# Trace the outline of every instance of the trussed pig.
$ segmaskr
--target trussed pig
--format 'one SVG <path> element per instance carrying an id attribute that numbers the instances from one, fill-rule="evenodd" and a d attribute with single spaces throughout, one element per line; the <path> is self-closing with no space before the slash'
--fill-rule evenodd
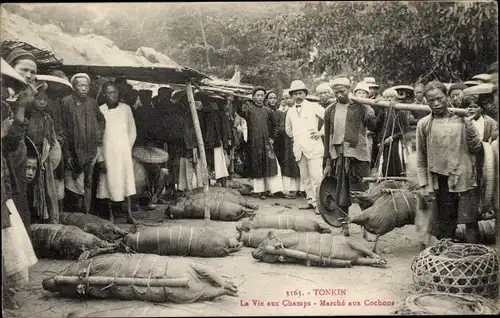
<path id="1" fill-rule="evenodd" d="M 318 257 L 322 260 L 341 260 L 350 262 L 354 265 L 385 265 L 386 261 L 372 251 L 361 243 L 352 238 L 341 235 L 322 234 L 314 232 L 298 232 L 285 235 L 280 239 L 275 235 L 274 231 L 270 231 L 266 240 L 260 244 L 258 248 L 253 251 L 252 255 L 255 259 L 269 263 L 286 262 L 297 263 L 300 259 L 284 255 L 271 254 L 264 249 L 272 248 L 276 250 L 285 249 L 301 252 L 306 254 L 307 261 L 305 260 L 307 264 L 319 265 L 322 262 L 312 261 L 308 258 L 308 255 L 314 255 Z"/>
<path id="2" fill-rule="evenodd" d="M 276 215 L 267 215 L 251 216 L 249 220 L 242 221 L 237 227 L 237 231 L 247 231 L 251 229 L 267 228 L 282 229 L 292 229 L 299 232 L 310 232 L 315 231 L 321 233 L 331 233 L 331 229 L 326 226 L 319 223 L 312 219 L 300 216 L 281 214 Z"/>
<path id="3" fill-rule="evenodd" d="M 211 198 L 217 199 L 238 204 L 244 207 L 256 210 L 258 209 L 258 205 L 249 203 L 237 190 L 228 188 L 218 187 L 210 187 L 208 192 L 206 195 Z M 189 198 L 194 199 L 203 198 L 205 195 L 202 188 L 193 190 L 192 195 L 188 195 Z"/>
<path id="4" fill-rule="evenodd" d="M 249 216 L 255 214 L 254 210 L 242 206 L 236 203 L 224 201 L 219 198 L 207 196 L 207 198 L 202 197 L 198 198 L 184 198 L 178 201 L 176 205 L 167 207 L 165 214 L 172 219 L 178 219 L 182 218 L 187 219 L 203 219 L 204 215 L 205 205 L 208 206 L 210 213 L 210 217 L 212 220 L 231 221 L 236 221 L 246 216 Z"/>
<path id="5" fill-rule="evenodd" d="M 361 225 L 368 232 L 377 236 L 373 250 L 376 251 L 379 237 L 391 231 L 396 228 L 414 224 L 419 235 L 420 245 L 422 250 L 429 244 L 430 234 L 430 222 L 431 212 L 426 201 L 422 195 L 418 193 L 406 190 L 394 190 L 389 193 L 385 193 L 379 198 L 375 202 L 372 206 L 355 215 L 348 216 L 343 222 Z M 366 238 L 366 232 L 363 236 Z"/>

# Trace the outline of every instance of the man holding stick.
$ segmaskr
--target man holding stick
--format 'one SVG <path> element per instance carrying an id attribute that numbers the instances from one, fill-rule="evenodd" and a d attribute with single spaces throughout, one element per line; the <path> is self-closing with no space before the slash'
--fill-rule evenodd
<path id="1" fill-rule="evenodd" d="M 367 129 L 374 131 L 376 127 L 376 115 L 370 106 L 357 103 L 350 100 L 348 96 L 349 92 L 350 82 L 348 78 L 338 78 L 332 81 L 333 93 L 337 100 L 337 104 L 326 109 L 324 120 L 324 157 L 326 161 L 326 166 L 324 170 L 324 177 L 331 176 L 338 180 L 334 200 L 338 207 L 347 217 L 351 203 L 350 196 L 350 191 L 366 191 L 366 186 L 362 181 L 362 177 L 368 177 L 370 173 L 370 157 L 367 134 Z M 349 236 L 348 224 L 343 224 L 342 234 Z"/>

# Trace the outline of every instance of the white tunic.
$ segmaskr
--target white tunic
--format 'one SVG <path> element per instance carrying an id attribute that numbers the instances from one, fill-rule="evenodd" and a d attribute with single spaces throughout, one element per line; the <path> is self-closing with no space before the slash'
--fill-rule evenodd
<path id="1" fill-rule="evenodd" d="M 107 198 L 112 201 L 119 202 L 124 201 L 125 198 L 136 193 L 132 155 L 131 151 L 136 138 L 136 128 L 135 123 L 131 109 L 127 104 L 121 103 L 114 109 L 109 109 L 105 103 L 99 107 L 106 120 L 103 142 L 100 151 L 102 157 L 98 161 L 104 160 L 107 172 L 100 175 L 97 193 L 97 198 Z"/>

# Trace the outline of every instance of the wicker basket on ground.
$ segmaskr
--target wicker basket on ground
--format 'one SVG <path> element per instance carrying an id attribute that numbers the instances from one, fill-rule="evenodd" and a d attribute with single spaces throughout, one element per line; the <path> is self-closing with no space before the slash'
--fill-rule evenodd
<path id="1" fill-rule="evenodd" d="M 454 243 L 449 239 L 439 241 L 436 245 L 428 248 L 415 257 L 411 266 L 413 277 L 414 285 L 417 291 L 422 292 L 441 292 L 455 294 L 473 294 L 489 298 L 495 298 L 498 293 L 499 256 L 496 251 L 488 247 L 477 244 L 470 244 Z"/>
<path id="2" fill-rule="evenodd" d="M 482 297 L 474 295 L 462 294 L 436 293 L 427 293 L 408 296 L 400 303 L 397 310 L 393 312 L 393 314 L 400 315 L 489 315 L 497 313 L 500 309 L 490 301 Z"/>

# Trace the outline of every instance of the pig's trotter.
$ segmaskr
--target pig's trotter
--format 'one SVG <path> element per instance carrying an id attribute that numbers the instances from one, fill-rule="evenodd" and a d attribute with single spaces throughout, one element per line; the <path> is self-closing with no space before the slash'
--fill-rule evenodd
<path id="1" fill-rule="evenodd" d="M 90 255 L 90 251 L 86 250 L 88 251 L 85 251 L 79 256 L 78 261 L 80 261 L 88 259 Z"/>
<path id="2" fill-rule="evenodd" d="M 358 251 L 372 258 L 381 258 L 381 257 L 364 245 L 358 241 L 350 240 L 349 243 L 350 247 L 357 251 Z"/>
<path id="3" fill-rule="evenodd" d="M 319 233 L 323 233 L 330 234 L 331 233 L 331 229 L 324 225 L 320 224 L 318 224 L 318 231 Z"/>
<path id="4" fill-rule="evenodd" d="M 248 216 L 256 214 L 254 213 L 256 212 L 252 209 L 244 207 L 242 207 L 243 216 Z"/>
<path id="5" fill-rule="evenodd" d="M 258 210 L 260 208 L 258 207 L 260 206 L 256 205 L 246 202 L 244 206 L 247 208 L 254 210 Z"/>
<path id="6" fill-rule="evenodd" d="M 231 254 L 237 252 L 241 250 L 241 247 L 233 247 L 225 249 L 229 252 L 227 253 Z"/>
<path id="7" fill-rule="evenodd" d="M 377 246 L 380 235 L 377 235 L 375 241 L 375 243 L 373 247 L 373 253 L 377 253 Z"/>
<path id="8" fill-rule="evenodd" d="M 384 266 L 388 263 L 386 261 L 380 258 L 374 258 L 376 259 L 361 257 L 354 261 L 354 264 L 359 265 L 379 266 Z"/>

